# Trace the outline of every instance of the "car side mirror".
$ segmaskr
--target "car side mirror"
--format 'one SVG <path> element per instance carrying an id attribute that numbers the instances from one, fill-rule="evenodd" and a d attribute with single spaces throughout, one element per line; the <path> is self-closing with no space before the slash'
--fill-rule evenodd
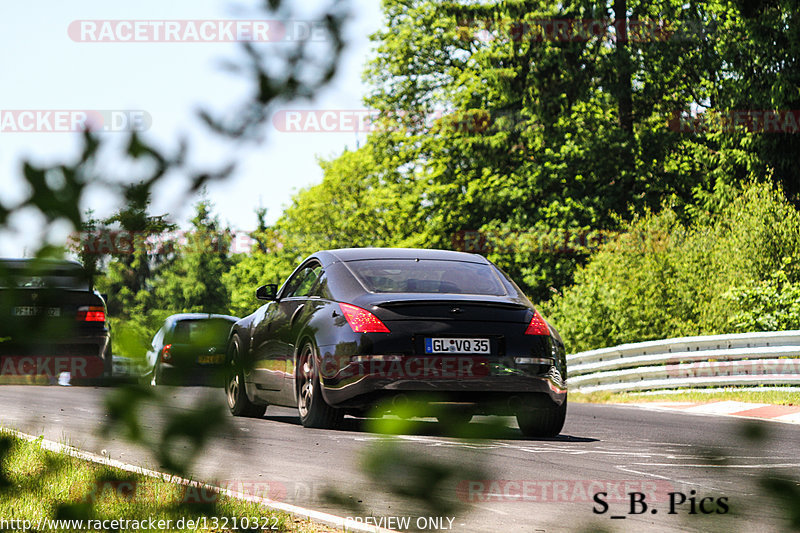
<path id="1" fill-rule="evenodd" d="M 257 299 L 262 300 L 274 301 L 277 300 L 277 291 L 278 287 L 277 284 L 269 284 L 258 287 L 256 294 Z"/>

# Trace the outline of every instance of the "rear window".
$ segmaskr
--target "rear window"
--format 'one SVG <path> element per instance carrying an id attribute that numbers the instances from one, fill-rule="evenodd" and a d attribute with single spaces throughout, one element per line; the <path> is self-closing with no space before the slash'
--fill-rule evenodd
<path id="1" fill-rule="evenodd" d="M 30 289 L 43 288 L 54 288 L 80 290 L 90 290 L 88 277 L 84 269 L 78 265 L 63 263 L 52 264 L 47 262 L 19 261 L 12 262 L 0 262 L 0 288 L 26 288 Z"/>
<path id="2" fill-rule="evenodd" d="M 213 345 L 225 343 L 232 326 L 232 322 L 222 319 L 200 319 L 196 320 L 186 320 L 176 323 L 171 342 L 178 344 Z"/>
<path id="3" fill-rule="evenodd" d="M 369 260 L 346 262 L 347 266 L 355 276 L 370 292 L 381 293 L 422 293 L 445 294 L 468 294 L 502 296 L 507 294 L 503 284 L 492 266 L 486 264 L 438 260 L 389 259 L 385 260 Z"/>

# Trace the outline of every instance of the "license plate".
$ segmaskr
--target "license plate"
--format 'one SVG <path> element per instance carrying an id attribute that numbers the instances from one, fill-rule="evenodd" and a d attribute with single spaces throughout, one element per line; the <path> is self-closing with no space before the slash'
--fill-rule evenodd
<path id="1" fill-rule="evenodd" d="M 13 308 L 13 316 L 39 316 L 44 315 L 52 317 L 60 316 L 60 308 L 56 307 L 51 307 L 47 308 L 32 306 L 18 306 Z"/>
<path id="2" fill-rule="evenodd" d="M 490 354 L 490 343 L 489 339 L 468 338 L 425 338 L 425 353 L 445 353 L 468 354 Z"/>
<path id="3" fill-rule="evenodd" d="M 198 362 L 202 364 L 221 364 L 224 360 L 224 355 L 220 354 L 215 355 L 202 355 L 198 357 Z"/>

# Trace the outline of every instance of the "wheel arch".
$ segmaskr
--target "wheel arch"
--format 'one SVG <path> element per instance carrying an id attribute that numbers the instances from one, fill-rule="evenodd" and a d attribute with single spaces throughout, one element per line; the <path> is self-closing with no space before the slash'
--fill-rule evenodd
<path id="1" fill-rule="evenodd" d="M 298 381 L 297 376 L 299 359 L 303 349 L 307 342 L 311 344 L 313 348 L 315 357 L 315 362 L 317 369 L 321 368 L 322 358 L 320 350 L 313 332 L 306 328 L 298 335 L 298 339 L 296 343 L 293 357 L 292 388 L 293 401 L 296 403 L 298 399 Z M 320 378 L 320 387 L 324 400 L 328 403 L 324 381 Z"/>
<path id="2" fill-rule="evenodd" d="M 245 366 L 247 362 L 246 359 L 248 352 L 246 346 L 250 345 L 246 343 L 247 336 L 242 333 L 241 328 L 235 325 L 232 329 L 229 338 L 226 353 L 226 365 L 232 365 L 234 368 L 238 365 Z M 243 372 L 244 381 L 242 384 L 247 399 L 251 402 L 260 404 L 265 402 L 260 401 L 253 392 L 253 385 L 247 381 L 247 372 Z M 234 338 L 238 339 L 238 361 L 231 361 Z M 226 375 L 225 380 L 227 381 L 228 377 Z"/>

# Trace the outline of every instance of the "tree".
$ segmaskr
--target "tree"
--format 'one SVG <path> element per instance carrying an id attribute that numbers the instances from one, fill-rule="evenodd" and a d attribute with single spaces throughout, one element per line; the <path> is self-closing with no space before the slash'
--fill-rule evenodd
<path id="1" fill-rule="evenodd" d="M 292 271 L 297 263 L 297 257 L 285 249 L 277 231 L 266 223 L 266 210 L 262 208 L 257 208 L 256 215 L 258 223 L 257 230 L 249 235 L 254 243 L 249 252 L 240 253 L 233 257 L 234 264 L 223 276 L 223 282 L 230 295 L 230 313 L 237 316 L 245 316 L 250 314 L 262 303 L 255 298 L 255 291 L 257 287 L 269 283 L 280 284 Z"/>
<path id="2" fill-rule="evenodd" d="M 123 206 L 114 214 L 103 221 L 103 228 L 96 231 L 90 242 L 95 256 L 109 255 L 110 259 L 105 277 L 99 281 L 100 289 L 111 296 L 108 303 L 109 315 L 124 319 L 145 316 L 153 308 L 152 293 L 155 278 L 159 269 L 172 259 L 169 249 L 163 238 L 165 233 L 175 230 L 177 226 L 167 220 L 165 215 L 150 215 L 151 194 L 148 186 L 141 182 L 127 189 Z"/>
<path id="3" fill-rule="evenodd" d="M 767 183 L 745 185 L 720 212 L 710 214 L 698 212 L 685 224 L 668 205 L 658 213 L 648 213 L 627 225 L 619 237 L 601 248 L 576 275 L 576 283 L 560 292 L 544 309 L 569 344 L 568 350 L 574 352 L 626 343 L 685 336 L 778 329 L 798 326 L 798 306 L 794 300 L 800 288 L 800 213 L 786 198 L 781 190 Z"/>
<path id="4" fill-rule="evenodd" d="M 421 199 L 413 216 L 424 229 L 420 241 L 432 246 L 449 247 L 458 233 L 468 230 L 520 235 L 535 241 L 555 230 L 574 233 L 614 229 L 633 212 L 659 207 L 665 196 L 674 196 L 689 203 L 703 170 L 701 164 L 685 165 L 683 151 L 675 150 L 687 140 L 666 127 L 672 111 L 687 107 L 695 96 L 689 89 L 704 78 L 707 65 L 694 43 L 620 38 L 612 42 L 614 23 L 625 29 L 629 11 L 636 20 L 657 13 L 655 7 L 639 2 L 571 2 L 557 7 L 538 1 L 440 3 L 428 0 L 402 1 L 390 0 L 384 3 L 389 27 L 374 36 L 378 52 L 365 74 L 374 87 L 367 104 L 381 112 L 384 127 L 371 135 L 369 141 L 376 147 L 377 165 L 393 164 L 408 183 L 418 184 L 406 190 Z M 549 287 L 569 284 L 574 268 L 585 259 L 586 253 L 553 254 L 539 249 L 493 249 L 486 253 L 528 287 L 536 298 L 549 297 Z M 539 21 L 544 20 L 597 20 L 609 27 L 598 35 L 570 38 L 551 32 Z M 680 6 L 663 5 L 667 16 L 681 17 Z M 660 58 L 657 69 L 646 60 L 653 55 Z M 438 110 L 444 113 L 439 119 L 423 120 Z M 689 72 L 684 78 L 675 77 L 674 72 Z"/>
<path id="5" fill-rule="evenodd" d="M 182 242 L 176 245 L 176 259 L 160 272 L 155 292 L 162 308 L 178 312 L 227 313 L 230 305 L 230 295 L 222 280 L 223 276 L 234 264 L 230 255 L 231 229 L 222 227 L 217 217 L 212 214 L 213 204 L 204 196 L 195 206 L 195 216 L 191 221 L 192 229 L 183 236 Z"/>
<path id="6" fill-rule="evenodd" d="M 295 207 L 305 206 L 302 218 L 288 212 L 286 216 L 305 227 L 306 240 L 320 242 L 365 242 L 342 221 L 363 219 L 370 229 L 368 241 L 450 248 L 464 231 L 481 230 L 487 242 L 499 235 L 513 246 L 490 242 L 482 251 L 525 285 L 535 299 L 548 299 L 553 290 L 570 284 L 575 268 L 585 262 L 589 251 L 581 247 L 553 254 L 552 247 L 530 246 L 555 233 L 580 237 L 591 232 L 614 231 L 643 211 L 660 209 L 666 200 L 684 222 L 694 209 L 715 209 L 722 190 L 780 170 L 779 181 L 789 180 L 794 138 L 765 137 L 746 132 L 682 128 L 688 110 L 745 104 L 756 93 L 763 99 L 791 82 L 795 74 L 788 54 L 768 46 L 769 28 L 788 20 L 778 35 L 793 51 L 797 43 L 793 17 L 787 17 L 790 0 L 758 9 L 758 18 L 743 20 L 744 7 L 718 2 L 693 4 L 671 1 L 654 4 L 637 0 L 578 0 L 555 5 L 533 0 L 495 2 L 412 0 L 385 0 L 387 27 L 373 35 L 377 52 L 364 74 L 374 87 L 365 102 L 381 114 L 362 152 L 370 154 L 375 175 L 392 177 L 369 181 L 358 170 L 349 174 L 358 202 L 333 201 L 340 215 L 334 219 L 326 207 L 334 187 L 346 186 L 327 175 L 339 162 L 327 162 L 325 182 L 298 195 Z M 406 211 L 398 224 L 385 224 L 387 209 L 379 199 L 389 192 Z M 780 90 L 782 103 L 795 106 L 796 93 Z M 767 73 L 749 76 L 759 63 L 772 65 Z M 572 24 L 561 34 L 547 21 Z M 343 170 L 354 156 L 341 155 Z"/>

